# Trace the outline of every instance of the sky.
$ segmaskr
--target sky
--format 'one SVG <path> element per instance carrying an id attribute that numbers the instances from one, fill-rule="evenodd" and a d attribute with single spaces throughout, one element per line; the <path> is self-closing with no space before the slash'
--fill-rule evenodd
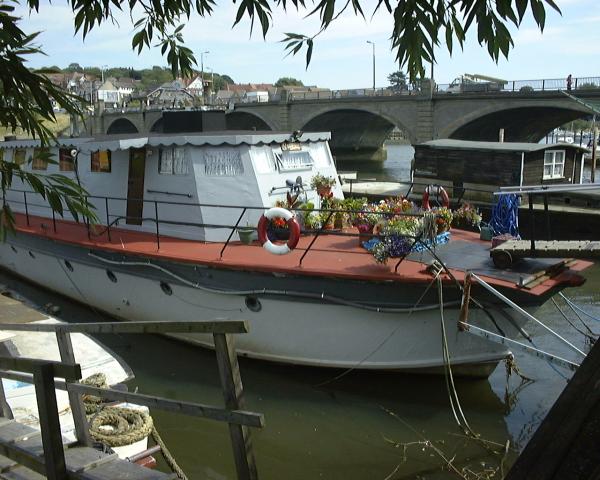
<path id="1" fill-rule="evenodd" d="M 242 22 L 232 29 L 238 3 L 224 1 L 217 5 L 212 16 L 207 18 L 193 16 L 187 23 L 183 31 L 186 44 L 195 54 L 200 68 L 201 52 L 210 52 L 202 55 L 205 70 L 229 75 L 238 83 L 273 83 L 280 77 L 289 76 L 302 80 L 305 84 L 336 89 L 372 87 L 372 45 L 366 41 L 375 42 L 376 87 L 389 86 L 387 76 L 398 69 L 389 39 L 393 26 L 392 17 L 383 9 L 371 17 L 374 0 L 363 0 L 363 5 L 367 14 L 367 20 L 347 12 L 316 40 L 311 64 L 306 68 L 304 54 L 286 57 L 281 40 L 286 32 L 313 34 L 319 29 L 318 17 L 305 18 L 306 12 L 274 12 L 273 26 L 264 40 L 258 28 L 251 35 L 249 22 Z M 476 73 L 509 80 L 565 78 L 569 73 L 578 78 L 600 76 L 600 69 L 595 63 L 600 57 L 600 0 L 555 0 L 562 11 L 562 16 L 547 6 L 546 28 L 541 34 L 529 12 L 519 30 L 511 29 L 515 45 L 507 58 L 495 63 L 476 39 L 476 30 L 470 31 L 463 51 L 456 47 L 451 57 L 444 45 L 439 46 L 437 63 L 434 67 L 434 79 L 439 84 L 449 83 L 463 73 Z M 31 13 L 22 6 L 16 11 L 22 18 L 20 26 L 26 32 L 41 31 L 38 42 L 46 54 L 29 58 L 29 66 L 36 67 L 55 65 L 63 68 L 74 62 L 83 66 L 148 68 L 154 65 L 167 66 L 158 48 L 145 50 L 139 55 L 131 50 L 131 41 L 134 31 L 128 14 L 118 15 L 118 24 L 106 23 L 92 31 L 83 42 L 80 34 L 74 35 L 72 12 L 65 0 L 41 0 L 39 13 Z"/>

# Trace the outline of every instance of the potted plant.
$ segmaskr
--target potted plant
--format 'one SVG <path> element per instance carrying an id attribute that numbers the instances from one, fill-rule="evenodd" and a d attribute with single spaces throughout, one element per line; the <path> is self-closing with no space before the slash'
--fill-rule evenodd
<path id="1" fill-rule="evenodd" d="M 311 178 L 311 188 L 315 189 L 321 197 L 327 197 L 331 195 L 331 188 L 336 182 L 334 177 L 325 176 L 321 174 L 317 174 Z"/>
<path id="2" fill-rule="evenodd" d="M 247 223 L 246 226 L 242 226 L 237 228 L 237 232 L 241 242 L 247 245 L 250 245 L 253 241 L 253 236 L 256 228 L 249 226 Z"/>
<path id="3" fill-rule="evenodd" d="M 473 231 L 480 231 L 480 225 L 482 218 L 478 210 L 467 203 L 466 203 L 453 212 L 452 225 L 453 226 L 461 229 Z"/>
<path id="4" fill-rule="evenodd" d="M 445 207 L 440 207 L 432 210 L 436 216 L 437 232 L 438 235 L 445 232 L 449 230 L 452 222 L 453 216 L 452 212 L 449 208 Z"/>

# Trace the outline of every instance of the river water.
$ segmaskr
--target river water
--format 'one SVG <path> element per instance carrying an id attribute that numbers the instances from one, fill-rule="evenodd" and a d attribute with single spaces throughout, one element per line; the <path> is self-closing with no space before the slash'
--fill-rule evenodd
<path id="1" fill-rule="evenodd" d="M 328 479 L 332 480 L 435 479 L 457 478 L 448 472 L 439 456 L 418 442 L 429 441 L 449 458 L 456 456 L 456 465 L 478 472 L 499 466 L 500 456 L 491 454 L 482 444 L 465 438 L 453 418 L 443 377 L 416 376 L 397 374 L 351 373 L 338 380 L 333 379 L 337 373 L 326 370 L 277 365 L 240 358 L 247 410 L 265 413 L 266 427 L 253 435 L 259 478 L 270 480 Z M 503 445 L 510 441 L 510 450 L 504 465 L 510 466 L 564 387 L 570 374 L 564 370 L 551 367 L 542 360 L 516 352 L 516 360 L 520 370 L 535 381 L 524 386 L 514 374 L 507 382 L 504 364 L 500 364 L 487 380 L 457 379 L 457 389 L 465 415 L 472 429 L 484 439 Z M 97 337 L 131 366 L 137 377 L 128 386 L 133 390 L 169 398 L 222 406 L 223 402 L 214 353 L 159 336 L 103 335 Z M 225 424 L 156 411 L 152 415 L 163 438 L 190 479 L 235 479 L 228 429 Z M 114 320 L 107 315 L 59 296 L 0 271 L 0 282 L 43 306 L 49 302 L 61 306 L 60 318 L 69 321 L 91 321 Z M 379 180 L 408 179 L 412 147 L 389 146 L 389 159 L 378 169 L 369 168 L 359 173 L 363 178 L 376 176 Z M 581 288 L 565 290 L 565 294 L 600 319 L 600 265 L 584 271 L 587 282 Z M 551 302 L 542 307 L 537 316 L 579 347 L 586 348 L 585 339 L 565 322 Z M 539 348 L 576 360 L 576 356 L 539 326 L 527 324 Z M 584 319 L 594 331 L 600 331 L 600 325 L 592 319 Z"/>

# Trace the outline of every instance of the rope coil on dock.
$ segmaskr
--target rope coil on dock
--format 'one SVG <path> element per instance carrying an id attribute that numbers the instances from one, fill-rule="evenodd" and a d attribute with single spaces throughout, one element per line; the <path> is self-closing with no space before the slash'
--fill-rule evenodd
<path id="1" fill-rule="evenodd" d="M 153 431 L 153 421 L 149 414 L 142 411 L 136 410 L 130 408 L 114 407 L 105 407 L 100 411 L 92 416 L 90 423 L 89 430 L 91 435 L 95 440 L 111 447 L 118 447 L 132 444 L 146 438 Z"/>

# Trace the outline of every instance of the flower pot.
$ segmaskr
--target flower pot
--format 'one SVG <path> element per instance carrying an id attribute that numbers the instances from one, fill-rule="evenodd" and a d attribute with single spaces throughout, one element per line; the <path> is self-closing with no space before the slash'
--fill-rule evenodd
<path id="1" fill-rule="evenodd" d="M 254 229 L 249 227 L 243 227 L 237 229 L 238 235 L 241 242 L 247 245 L 251 244 L 253 240 Z"/>
<path id="2" fill-rule="evenodd" d="M 374 226 L 369 224 L 360 224 L 355 226 L 358 230 L 359 232 L 358 243 L 359 241 L 359 246 L 362 246 L 363 242 L 369 241 L 372 237 Z"/>
<path id="3" fill-rule="evenodd" d="M 331 186 L 318 186 L 317 189 L 317 193 L 320 195 L 318 196 L 325 197 L 330 196 L 331 192 Z"/>

